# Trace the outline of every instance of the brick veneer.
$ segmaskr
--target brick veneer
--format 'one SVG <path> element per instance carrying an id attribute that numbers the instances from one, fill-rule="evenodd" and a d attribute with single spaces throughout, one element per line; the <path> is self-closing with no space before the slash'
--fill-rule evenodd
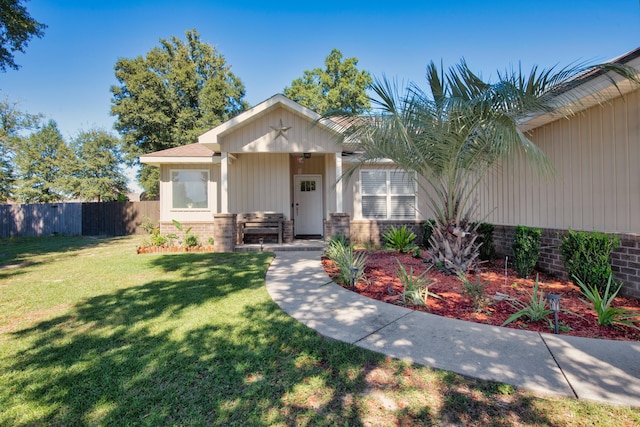
<path id="1" fill-rule="evenodd" d="M 341 234 L 348 237 L 350 236 L 350 213 L 330 213 L 329 220 L 324 220 L 324 236 L 325 240 L 329 240 L 335 235 Z"/>
<path id="2" fill-rule="evenodd" d="M 624 283 L 621 293 L 625 295 L 640 298 L 640 235 L 630 234 L 615 234 L 620 240 L 620 247 L 613 252 L 611 258 L 612 268 L 616 279 Z M 559 248 L 561 244 L 561 236 L 567 233 L 566 230 L 542 228 L 542 233 L 540 254 L 537 266 L 542 271 L 567 279 L 567 274 L 563 265 Z M 501 256 L 513 256 L 512 247 L 515 226 L 494 225 L 493 239 L 497 254 Z"/>
<path id="3" fill-rule="evenodd" d="M 421 245 L 423 233 L 423 225 L 424 221 L 388 220 L 381 221 L 371 220 L 352 220 L 350 226 L 350 237 L 352 242 L 363 244 L 370 243 L 378 245 L 383 242 L 382 235 L 393 226 L 397 228 L 405 225 L 418 236 L 414 242 Z"/>
<path id="4" fill-rule="evenodd" d="M 214 252 L 234 252 L 235 250 L 237 234 L 237 215 L 234 213 L 223 213 L 219 214 L 214 214 Z"/>
<path id="5" fill-rule="evenodd" d="M 190 234 L 196 235 L 200 238 L 200 242 L 204 245 L 208 244 L 209 238 L 214 237 L 214 222 L 182 222 L 183 230 L 187 230 L 190 226 L 192 228 Z M 177 235 L 181 240 L 183 232 L 181 232 L 174 226 L 173 222 L 160 222 L 160 231 L 162 235 L 173 234 Z"/>
<path id="6" fill-rule="evenodd" d="M 282 238 L 284 243 L 292 243 L 294 240 L 294 221 L 292 220 L 285 220 L 283 224 L 283 234 Z"/>

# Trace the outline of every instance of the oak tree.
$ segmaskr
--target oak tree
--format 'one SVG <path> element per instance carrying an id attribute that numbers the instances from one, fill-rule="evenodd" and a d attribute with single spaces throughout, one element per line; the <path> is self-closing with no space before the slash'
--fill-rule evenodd
<path id="1" fill-rule="evenodd" d="M 30 39 L 34 36 L 41 38 L 44 34 L 45 25 L 34 20 L 27 11 L 25 6 L 21 4 L 23 0 L 0 0 L 0 70 L 5 72 L 7 68 L 18 69 L 19 65 L 15 62 L 14 55 L 15 51 L 24 53 Z"/>
<path id="2" fill-rule="evenodd" d="M 74 151 L 77 158 L 77 164 L 73 173 L 73 192 L 75 197 L 88 201 L 113 201 L 126 199 L 127 187 L 127 178 L 122 169 L 122 157 L 120 147 L 120 140 L 112 134 L 106 131 L 98 129 L 92 129 L 80 133 L 71 143 L 71 147 Z"/>
<path id="3" fill-rule="evenodd" d="M 71 178 L 77 163 L 75 155 L 63 138 L 55 122 L 51 120 L 44 126 L 27 137 L 17 140 L 14 162 L 16 170 L 15 193 L 16 200 L 25 203 L 48 203 L 61 201 L 69 198 L 72 194 L 73 182 Z"/>
<path id="4" fill-rule="evenodd" d="M 244 100 L 245 88 L 240 79 L 233 74 L 223 55 L 210 45 L 201 41 L 197 30 L 186 31 L 186 41 L 174 37 L 160 40 L 160 44 L 145 55 L 130 59 L 124 58 L 117 61 L 114 71 L 119 84 L 110 88 L 113 95 L 111 113 L 116 116 L 115 129 L 121 134 L 124 157 L 129 164 L 135 164 L 137 157 L 143 154 L 196 142 L 199 135 L 244 111 L 248 106 Z M 150 196 L 157 195 L 158 189 L 157 171 L 149 171 L 147 165 L 143 165 L 139 175 L 139 182 Z"/>
<path id="5" fill-rule="evenodd" d="M 334 48 L 325 60 L 325 69 L 315 68 L 311 70 L 305 70 L 303 76 L 294 80 L 290 87 L 284 88 L 284 95 L 306 107 L 311 109 L 320 114 L 324 114 L 331 111 L 343 111 L 358 114 L 370 109 L 369 98 L 366 91 L 373 81 L 369 72 L 357 69 L 358 59 L 354 57 L 344 59 L 340 50 Z"/>

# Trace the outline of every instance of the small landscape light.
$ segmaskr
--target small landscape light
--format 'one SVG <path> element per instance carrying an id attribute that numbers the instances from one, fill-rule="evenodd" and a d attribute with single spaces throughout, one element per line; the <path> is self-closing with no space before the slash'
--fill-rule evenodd
<path id="1" fill-rule="evenodd" d="M 558 313 L 560 310 L 560 301 L 561 297 L 560 295 L 552 294 L 547 294 L 547 298 L 551 310 L 554 314 L 554 328 L 555 334 L 558 334 Z"/>
<path id="2" fill-rule="evenodd" d="M 350 268 L 351 276 L 351 288 L 352 290 L 355 289 L 355 285 L 356 279 L 359 269 L 358 267 L 352 267 Z"/>
<path id="3" fill-rule="evenodd" d="M 263 250 L 264 238 L 259 238 L 260 249 L 261 253 Z"/>

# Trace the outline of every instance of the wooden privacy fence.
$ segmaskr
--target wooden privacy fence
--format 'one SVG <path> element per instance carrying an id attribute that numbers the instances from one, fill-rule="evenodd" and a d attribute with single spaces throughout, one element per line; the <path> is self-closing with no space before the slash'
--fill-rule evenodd
<path id="1" fill-rule="evenodd" d="M 83 203 L 82 214 L 82 235 L 93 236 L 98 235 L 121 236 L 135 234 L 142 234 L 147 233 L 139 227 L 145 217 L 149 217 L 152 223 L 156 224 L 159 220 L 159 201 L 145 201 L 143 202 L 131 202 Z"/>
<path id="2" fill-rule="evenodd" d="M 150 221 L 155 224 L 159 222 L 159 201 L 145 201 L 143 202 L 68 203 L 5 205 L 0 205 L 0 238 L 19 236 L 31 237 L 56 234 L 71 235 L 102 235 L 117 236 L 146 233 L 139 227 L 145 217 L 149 217 Z"/>

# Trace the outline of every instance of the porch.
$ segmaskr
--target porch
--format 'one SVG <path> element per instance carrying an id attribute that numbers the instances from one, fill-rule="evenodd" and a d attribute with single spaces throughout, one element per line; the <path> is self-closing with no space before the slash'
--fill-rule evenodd
<path id="1" fill-rule="evenodd" d="M 328 243 L 321 239 L 295 239 L 289 243 L 274 243 L 266 242 L 262 244 L 256 243 L 244 244 L 235 246 L 235 252 L 256 252 L 260 251 L 277 252 L 302 251 L 324 251 Z"/>

